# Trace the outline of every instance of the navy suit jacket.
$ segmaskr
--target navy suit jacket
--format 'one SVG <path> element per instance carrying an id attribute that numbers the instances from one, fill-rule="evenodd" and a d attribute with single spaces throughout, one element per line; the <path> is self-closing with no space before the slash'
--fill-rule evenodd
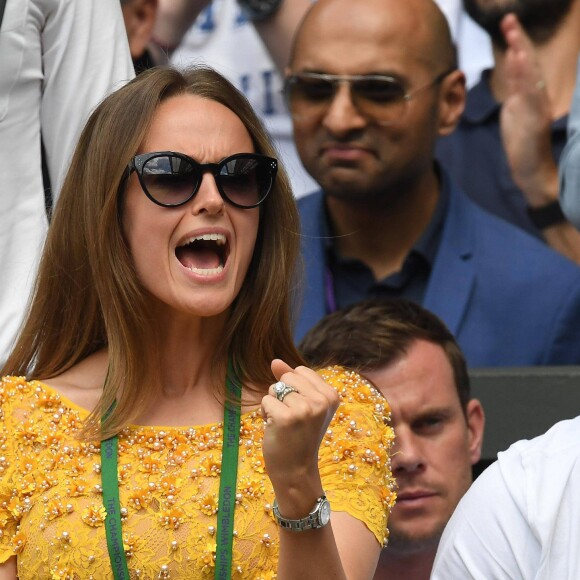
<path id="1" fill-rule="evenodd" d="M 580 268 L 519 229 L 493 216 L 476 205 L 456 187 L 451 184 L 449 203 L 440 243 L 422 305 L 440 317 L 456 337 L 470 367 L 580 364 Z M 302 250 L 305 263 L 304 290 L 298 314 L 295 338 L 298 343 L 310 328 L 326 314 L 325 283 L 326 252 L 323 237 L 324 204 L 322 191 L 298 200 L 302 223 Z"/>

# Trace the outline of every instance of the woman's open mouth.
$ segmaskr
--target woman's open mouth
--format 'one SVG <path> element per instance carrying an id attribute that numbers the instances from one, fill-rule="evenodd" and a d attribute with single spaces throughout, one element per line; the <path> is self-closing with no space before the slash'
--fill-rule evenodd
<path id="1" fill-rule="evenodd" d="M 210 276 L 218 274 L 223 271 L 229 255 L 229 244 L 225 235 L 221 233 L 205 233 L 189 238 L 181 245 L 176 248 L 175 254 L 180 263 L 189 270 L 199 275 L 206 276 Z"/>

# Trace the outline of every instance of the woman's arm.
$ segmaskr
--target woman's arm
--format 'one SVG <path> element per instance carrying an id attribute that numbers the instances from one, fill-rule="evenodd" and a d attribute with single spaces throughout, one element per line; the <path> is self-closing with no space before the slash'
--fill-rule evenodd
<path id="1" fill-rule="evenodd" d="M 154 41 L 167 50 L 170 54 L 181 42 L 185 34 L 205 7 L 210 4 L 210 0 L 159 0 L 158 5 L 158 10 L 153 35 Z"/>
<path id="2" fill-rule="evenodd" d="M 289 63 L 290 53 L 294 35 L 298 27 L 307 11 L 312 4 L 312 0 L 285 0 L 281 5 L 277 12 L 270 18 L 262 22 L 255 22 L 254 25 L 256 30 L 260 36 L 278 69 L 282 74 Z"/>
<path id="3" fill-rule="evenodd" d="M 0 580 L 17 580 L 17 573 L 16 556 L 13 556 L 6 561 L 0 565 Z"/>
<path id="4" fill-rule="evenodd" d="M 340 401 L 337 391 L 329 385 L 314 371 L 305 367 L 293 369 L 278 359 L 271 365 L 275 376 L 298 391 L 289 393 L 281 403 L 273 394 L 273 389 L 261 402 L 266 422 L 263 450 L 267 471 L 272 482 L 280 513 L 286 519 L 300 519 L 306 517 L 315 505 L 316 501 L 324 492 L 319 470 L 319 450 L 321 442 Z M 280 528 L 280 552 L 278 570 L 278 580 L 296 579 L 363 579 L 372 578 L 380 552 L 380 545 L 372 532 L 360 521 L 347 513 L 337 512 L 332 515 L 330 524 L 322 528 L 298 532 Z M 377 442 L 382 436 L 377 431 Z"/>
<path id="5" fill-rule="evenodd" d="M 302 580 L 313 579 L 372 579 L 375 571 L 381 548 L 374 536 L 362 522 L 346 513 L 336 513 L 332 515 L 331 524 L 321 529 L 302 532 L 293 532 L 280 529 L 280 553 L 278 569 L 278 580 L 297 578 Z"/>

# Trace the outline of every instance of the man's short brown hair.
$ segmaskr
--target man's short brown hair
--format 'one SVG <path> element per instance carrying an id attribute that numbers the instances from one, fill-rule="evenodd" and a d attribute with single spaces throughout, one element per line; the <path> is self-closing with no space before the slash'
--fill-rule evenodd
<path id="1" fill-rule="evenodd" d="M 331 364 L 338 364 L 362 373 L 376 370 L 394 363 L 406 354 L 410 346 L 417 340 L 424 340 L 440 346 L 443 350 L 452 368 L 459 399 L 464 411 L 470 398 L 470 383 L 465 359 L 453 335 L 439 318 L 416 303 L 403 299 L 391 299 L 387 300 L 371 299 L 353 305 L 328 315 L 310 330 L 300 344 L 299 348 L 309 363 L 315 367 L 321 367 Z"/>

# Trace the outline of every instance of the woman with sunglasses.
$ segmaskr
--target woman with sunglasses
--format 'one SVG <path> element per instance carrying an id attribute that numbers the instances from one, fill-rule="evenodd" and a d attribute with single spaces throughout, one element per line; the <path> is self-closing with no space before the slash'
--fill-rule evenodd
<path id="1" fill-rule="evenodd" d="M 203 67 L 182 73 L 167 68 L 148 71 L 106 99 L 93 113 L 81 137 L 53 217 L 28 317 L 2 373 L 0 388 L 0 579 L 108 578 L 292 578 L 371 578 L 386 532 L 386 517 L 394 499 L 388 455 L 393 435 L 386 423 L 389 406 L 361 376 L 336 367 L 316 372 L 304 366 L 292 343 L 289 316 L 298 247 L 298 218 L 291 192 L 264 130 L 245 99 L 217 73 Z"/>

